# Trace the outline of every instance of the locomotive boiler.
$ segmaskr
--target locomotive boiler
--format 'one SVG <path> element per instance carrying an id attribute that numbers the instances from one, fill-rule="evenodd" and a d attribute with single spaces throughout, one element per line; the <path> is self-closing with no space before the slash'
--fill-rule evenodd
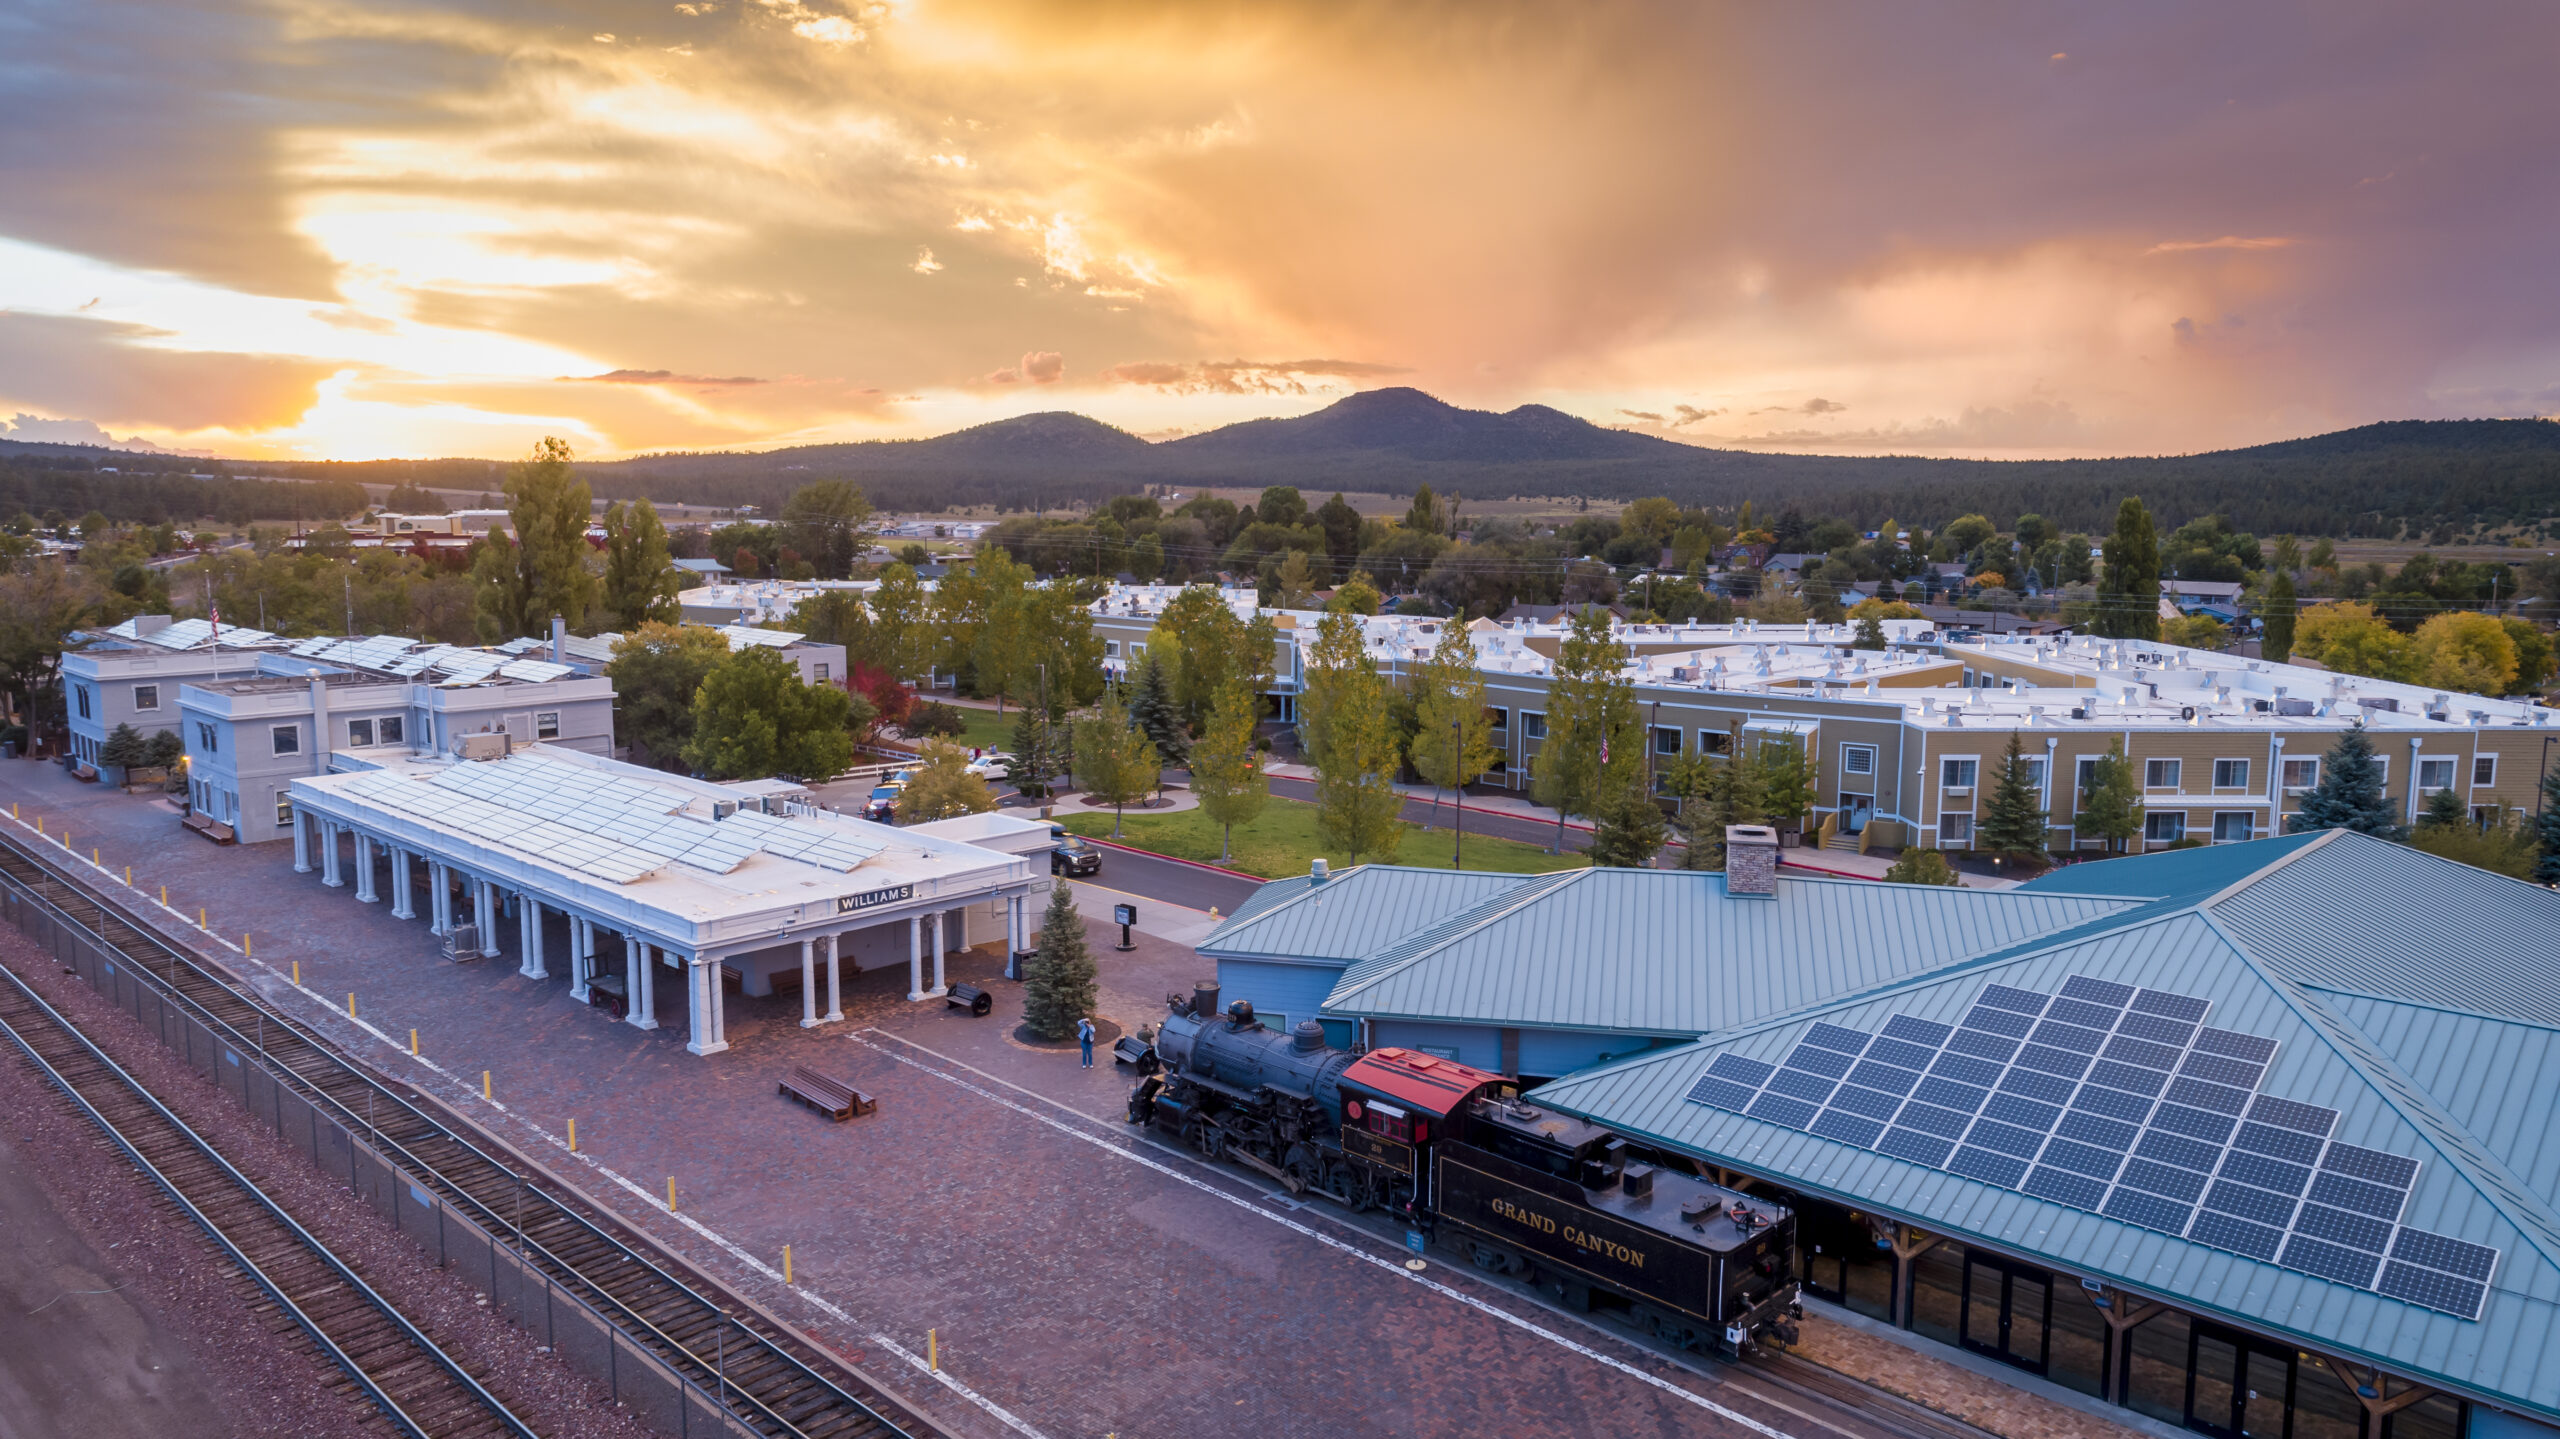
<path id="1" fill-rule="evenodd" d="M 1529 1281 L 1576 1309 L 1613 1309 L 1671 1343 L 1737 1355 L 1763 1342 L 1793 1343 L 1801 1313 L 1794 1263 L 1794 1214 L 1782 1206 L 1716 1185 L 1601 1127 L 1523 1101 L 1511 1080 L 1451 1060 L 1397 1047 L 1356 1053 L 1333 1047 L 1312 1019 L 1281 1035 L 1258 1021 L 1249 1002 L 1237 1001 L 1220 1015 L 1206 986 L 1198 997 L 1173 996 L 1153 1049 L 1159 1068 L 1141 1079 L 1129 1102 L 1129 1122 L 1151 1125 L 1197 1153 L 1252 1169 L 1298 1193 L 1317 1193 L 1356 1211 L 1381 1208 L 1481 1270 Z"/>

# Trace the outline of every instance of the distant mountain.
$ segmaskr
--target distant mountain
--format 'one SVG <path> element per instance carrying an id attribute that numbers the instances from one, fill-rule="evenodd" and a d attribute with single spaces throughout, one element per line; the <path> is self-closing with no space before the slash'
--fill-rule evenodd
<path id="1" fill-rule="evenodd" d="M 1250 420 L 1168 442 L 1161 447 L 1176 467 L 1195 462 L 1373 455 L 1413 461 L 1494 464 L 1670 458 L 1690 448 L 1653 437 L 1605 428 L 1542 405 L 1524 405 L 1503 413 L 1458 408 L 1412 387 L 1393 387 L 1357 393 L 1304 417 Z"/>

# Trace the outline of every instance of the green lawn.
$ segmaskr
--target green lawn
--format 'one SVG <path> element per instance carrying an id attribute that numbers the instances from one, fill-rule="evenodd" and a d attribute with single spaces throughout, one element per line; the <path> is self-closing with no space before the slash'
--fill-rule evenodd
<path id="1" fill-rule="evenodd" d="M 1272 879 L 1307 873 L 1312 859 L 1321 853 L 1337 869 L 1349 862 L 1346 853 L 1324 847 L 1316 834 L 1315 807 L 1309 803 L 1273 798 L 1253 823 L 1235 829 L 1233 854 L 1226 867 Z M 1195 809 L 1168 814 L 1128 813 L 1121 842 L 1158 853 L 1215 864 L 1220 862 L 1220 830 L 1203 811 Z M 1582 854 L 1550 855 L 1533 845 L 1469 834 L 1463 842 L 1466 869 L 1518 873 L 1540 873 L 1587 865 Z M 1424 867 L 1450 867 L 1453 836 L 1445 826 L 1429 832 L 1408 823 L 1398 853 L 1391 858 L 1369 855 L 1365 859 Z M 1109 839 L 1114 816 L 1109 810 L 1087 810 L 1078 805 L 1059 815 L 1059 822 L 1077 834 Z"/>
<path id="2" fill-rule="evenodd" d="M 981 709 L 968 706 L 955 705 L 950 706 L 964 721 L 964 732 L 952 741 L 965 749 L 973 747 L 1010 750 L 1013 727 L 1019 716 L 1019 708 L 1008 704 L 1005 714 L 1000 719 L 992 709 Z"/>

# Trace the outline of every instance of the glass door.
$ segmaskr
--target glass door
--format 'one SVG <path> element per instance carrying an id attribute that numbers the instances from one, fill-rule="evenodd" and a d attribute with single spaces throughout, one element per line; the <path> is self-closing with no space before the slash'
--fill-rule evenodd
<path id="1" fill-rule="evenodd" d="M 2274 1352 L 2251 1347 L 2244 1370 L 2246 1387 L 2240 1401 L 2240 1427 L 2244 1439 L 2290 1439 L 2296 1355 L 2293 1351 Z"/>
<path id="2" fill-rule="evenodd" d="M 2048 1366 L 2052 1279 L 2047 1272 L 1973 1252 L 1966 1257 L 1962 1342 L 1967 1347 L 2034 1373 L 2043 1374 Z"/>
<path id="3" fill-rule="evenodd" d="M 2263 1343 L 2234 1332 L 2199 1324 L 2193 1329 L 2186 1427 L 2222 1439 L 2290 1439 L 2297 1357 L 2293 1348 Z"/>

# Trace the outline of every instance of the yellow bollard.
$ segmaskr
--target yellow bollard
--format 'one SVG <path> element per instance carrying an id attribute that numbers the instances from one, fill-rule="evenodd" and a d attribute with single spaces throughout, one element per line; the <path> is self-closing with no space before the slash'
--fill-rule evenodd
<path id="1" fill-rule="evenodd" d="M 667 1182 L 668 1194 L 668 1207 L 671 1213 L 676 1212 L 677 1205 L 676 1200 L 676 1188 L 674 1178 L 670 1175 Z"/>
<path id="2" fill-rule="evenodd" d="M 783 1247 L 783 1275 L 786 1285 L 793 1284 L 793 1274 L 791 1246 L 787 1244 Z"/>
<path id="3" fill-rule="evenodd" d="M 577 1143 L 574 1116 L 567 1120 L 568 1128 L 568 1146 L 571 1153 L 577 1153 Z"/>
<path id="4" fill-rule="evenodd" d="M 160 887 L 160 903 L 164 909 L 168 908 L 168 893 L 165 884 Z"/>
<path id="5" fill-rule="evenodd" d="M 354 992 L 349 992 L 347 1003 L 347 1010 L 351 1019 L 356 1019 L 356 998 Z"/>
<path id="6" fill-rule="evenodd" d="M 244 933 L 242 946 L 244 958 L 254 958 L 251 936 Z"/>
<path id="7" fill-rule="evenodd" d="M 44 817 L 40 815 L 36 823 L 37 830 L 40 835 L 45 833 L 45 821 Z"/>
<path id="8" fill-rule="evenodd" d="M 409 1032 L 409 1052 L 414 1058 L 418 1053 L 418 1031 L 413 1027 Z"/>
<path id="9" fill-rule="evenodd" d="M 200 905 L 199 916 L 199 929 L 208 929 L 209 925 L 206 908 Z"/>
<path id="10" fill-rule="evenodd" d="M 484 1101 L 492 1098 L 491 1087 L 491 1078 L 490 1071 L 484 1070 L 483 1075 L 483 1093 Z"/>
<path id="11" fill-rule="evenodd" d="M 938 1329 L 928 1329 L 928 1364 L 931 1371 L 938 1373 Z"/>
<path id="12" fill-rule="evenodd" d="M 299 970 L 299 960 L 292 962 L 292 985 L 299 989 L 301 985 Z"/>
<path id="13" fill-rule="evenodd" d="M 97 847 L 93 847 L 93 852 L 92 857 L 93 867 L 102 867 L 100 856 L 100 852 Z"/>
<path id="14" fill-rule="evenodd" d="M 130 865 L 126 865 L 124 871 L 124 882 L 128 888 L 132 887 L 132 870 Z"/>

